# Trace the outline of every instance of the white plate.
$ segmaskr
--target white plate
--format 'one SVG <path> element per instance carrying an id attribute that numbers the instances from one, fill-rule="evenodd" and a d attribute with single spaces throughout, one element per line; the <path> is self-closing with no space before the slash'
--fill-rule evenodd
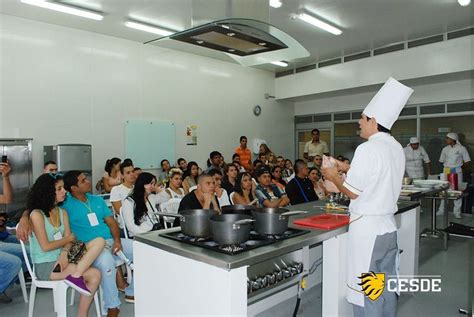
<path id="1" fill-rule="evenodd" d="M 415 186 L 425 188 L 432 188 L 436 186 L 439 186 L 444 185 L 449 183 L 447 181 L 435 180 L 414 180 L 413 182 Z"/>

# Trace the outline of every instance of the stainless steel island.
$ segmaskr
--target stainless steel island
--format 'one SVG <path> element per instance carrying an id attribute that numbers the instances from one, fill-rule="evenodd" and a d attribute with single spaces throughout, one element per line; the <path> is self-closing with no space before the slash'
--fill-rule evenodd
<path id="1" fill-rule="evenodd" d="M 168 316 L 173 315 L 214 316 L 252 316 L 296 295 L 298 287 L 304 277 L 306 289 L 322 283 L 322 315 L 352 315 L 352 309 L 345 299 L 346 227 L 342 227 L 332 230 L 320 230 L 292 225 L 294 220 L 322 213 L 321 207 L 327 202 L 319 201 L 289 207 L 293 210 L 302 210 L 309 211 L 307 215 L 290 217 L 289 222 L 291 228 L 308 230 L 306 234 L 233 255 L 228 255 L 162 237 L 159 234 L 181 230 L 177 228 L 151 232 L 136 237 L 134 242 L 135 278 L 135 316 Z M 396 219 L 399 232 L 399 248 L 403 250 L 400 262 L 400 275 L 416 275 L 418 265 L 419 203 L 400 201 Z M 280 281 L 273 274 L 278 267 L 283 272 Z M 296 269 L 302 265 L 302 273 Z"/>

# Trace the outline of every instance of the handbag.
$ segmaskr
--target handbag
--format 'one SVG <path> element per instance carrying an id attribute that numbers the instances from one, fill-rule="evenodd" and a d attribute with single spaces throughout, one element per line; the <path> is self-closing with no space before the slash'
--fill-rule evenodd
<path id="1" fill-rule="evenodd" d="M 81 259 L 87 251 L 86 245 L 83 241 L 76 240 L 72 245 L 68 252 L 67 257 L 68 255 L 68 262 L 71 263 L 77 264 Z"/>

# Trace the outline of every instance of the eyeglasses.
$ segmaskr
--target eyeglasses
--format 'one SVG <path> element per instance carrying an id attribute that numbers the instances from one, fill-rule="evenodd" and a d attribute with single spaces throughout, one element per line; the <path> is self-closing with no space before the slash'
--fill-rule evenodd
<path id="1" fill-rule="evenodd" d="M 48 173 L 49 176 L 55 180 L 59 179 L 57 178 L 62 178 L 64 174 L 60 173 Z"/>

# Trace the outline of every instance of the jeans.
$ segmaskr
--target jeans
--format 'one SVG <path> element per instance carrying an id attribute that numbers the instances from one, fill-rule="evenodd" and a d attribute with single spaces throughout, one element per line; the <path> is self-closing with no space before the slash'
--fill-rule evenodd
<path id="1" fill-rule="evenodd" d="M 102 252 L 92 265 L 100 270 L 102 275 L 101 285 L 104 299 L 104 309 L 115 308 L 120 306 L 120 301 L 116 281 L 116 262 L 123 262 L 118 256 L 112 255 L 111 249 L 113 244 L 113 239 L 108 239 L 106 242 L 106 246 Z M 121 239 L 121 241 L 123 252 L 128 259 L 133 262 L 133 240 L 129 239 Z M 130 285 L 125 290 L 125 294 L 129 296 L 133 296 L 134 292 L 133 277 Z"/>
<path id="2" fill-rule="evenodd" d="M 0 251 L 0 293 L 3 293 L 8 287 L 16 278 L 19 272 L 22 265 L 21 259 L 17 256 L 4 251 Z"/>
<path id="3" fill-rule="evenodd" d="M 5 240 L 1 241 L 0 242 L 0 252 L 5 252 L 15 256 L 19 258 L 22 264 L 22 268 L 24 272 L 28 272 L 26 265 L 26 263 L 24 259 L 21 247 L 18 240 L 17 240 L 16 236 L 12 235 L 9 235 Z M 31 259 L 29 256 L 29 251 L 27 246 L 26 248 L 30 263 L 31 263 Z"/>

